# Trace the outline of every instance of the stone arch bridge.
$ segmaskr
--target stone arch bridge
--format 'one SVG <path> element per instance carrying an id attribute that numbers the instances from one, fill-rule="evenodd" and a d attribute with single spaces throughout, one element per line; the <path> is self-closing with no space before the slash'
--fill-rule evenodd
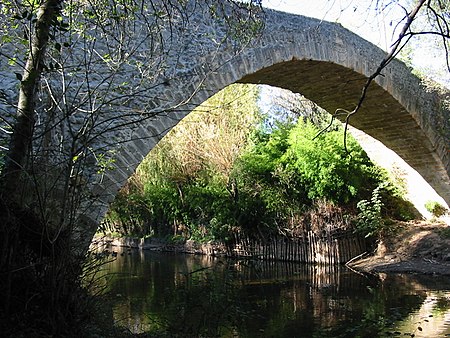
<path id="1" fill-rule="evenodd" d="M 235 82 L 273 85 L 300 93 L 328 111 L 333 112 L 338 108 L 352 110 L 357 103 L 366 80 L 376 69 L 385 55 L 382 50 L 339 25 L 305 17 L 267 10 L 265 32 L 239 53 L 231 55 L 226 45 L 215 56 L 218 69 L 198 77 L 200 63 L 196 63 L 199 57 L 195 47 L 183 57 L 190 60 L 190 77 L 186 81 L 186 69 L 179 73 L 175 71 L 168 81 L 165 92 L 159 94 L 160 100 L 174 105 L 189 92 L 195 92 L 189 103 L 189 110 L 181 108 L 140 125 L 134 132 L 134 141 L 125 142 L 117 151 L 114 170 L 107 173 L 101 183 L 96 184 L 94 188 L 103 203 L 89 215 L 89 220 L 96 224 L 102 216 L 106 206 L 114 199 L 116 193 L 134 171 L 136 167 L 163 135 L 194 107 L 223 88 Z M 399 155 L 412 167 L 450 204 L 450 114 L 449 107 L 450 93 L 424 84 L 401 62 L 394 60 L 371 85 L 360 112 L 351 118 L 351 125 L 376 138 Z M 193 90 L 201 82 L 200 90 Z"/>
<path id="2" fill-rule="evenodd" d="M 92 195 L 98 197 L 83 217 L 90 229 L 95 229 L 117 192 L 122 187 L 141 161 L 163 136 L 194 108 L 223 88 L 235 82 L 273 85 L 300 93 L 328 111 L 333 112 L 338 108 L 353 110 L 360 97 L 361 91 L 369 76 L 375 71 L 386 54 L 382 50 L 339 25 L 301 16 L 267 10 L 265 14 L 265 28 L 262 34 L 238 51 L 231 42 L 205 47 L 212 32 L 220 35 L 224 28 L 214 21 L 205 22 L 201 16 L 191 19 L 193 30 L 184 32 L 178 43 L 178 53 L 169 54 L 166 62 L 167 70 L 166 75 L 155 80 L 161 82 L 146 93 L 145 110 L 168 108 L 161 115 L 117 130 L 113 134 L 115 155 L 114 169 L 105 172 L 90 183 Z M 370 87 L 361 110 L 351 120 L 352 125 L 377 139 L 394 151 L 411 166 L 450 204 L 450 91 L 425 85 L 401 62 L 393 60 Z M 117 117 L 122 118 L 118 110 Z"/>

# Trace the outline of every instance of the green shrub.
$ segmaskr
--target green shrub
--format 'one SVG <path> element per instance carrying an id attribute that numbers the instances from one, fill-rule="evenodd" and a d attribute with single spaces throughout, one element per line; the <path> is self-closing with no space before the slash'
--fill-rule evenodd
<path id="1" fill-rule="evenodd" d="M 447 208 L 441 205 L 439 202 L 435 201 L 427 201 L 425 204 L 425 206 L 426 210 L 430 212 L 434 217 L 440 217 L 446 215 L 448 212 Z"/>
<path id="2" fill-rule="evenodd" d="M 381 198 L 381 191 L 384 187 L 383 183 L 373 190 L 371 200 L 362 200 L 357 203 L 357 207 L 359 211 L 357 218 L 357 228 L 359 232 L 363 233 L 366 237 L 377 236 L 381 236 L 383 232 L 385 224 L 381 213 L 383 205 Z"/>
<path id="3" fill-rule="evenodd" d="M 327 199 L 338 204 L 351 204 L 363 198 L 368 198 L 371 192 L 382 179 L 377 167 L 372 163 L 366 154 L 353 138 L 348 137 L 348 148 L 352 155 L 346 152 L 342 144 L 343 136 L 342 128 L 338 131 L 327 132 L 316 138 L 320 130 L 312 124 L 301 120 L 295 125 L 282 125 L 265 135 L 258 134 L 251 149 L 241 157 L 240 162 L 242 179 L 261 190 L 270 187 L 277 189 L 285 198 L 275 197 L 280 203 L 284 200 L 288 201 L 288 205 L 295 201 L 304 205 L 312 205 L 314 200 Z"/>
<path id="4" fill-rule="evenodd" d="M 285 165 L 287 170 L 291 164 L 303 184 L 310 200 L 327 199 L 340 204 L 345 204 L 354 202 L 368 196 L 377 183 L 377 179 L 373 164 L 354 138 L 348 137 L 347 146 L 350 154 L 346 152 L 343 146 L 343 130 L 325 133 L 315 138 L 320 130 L 310 123 L 300 121 L 291 132 L 289 139 L 290 146 L 285 158 Z"/>

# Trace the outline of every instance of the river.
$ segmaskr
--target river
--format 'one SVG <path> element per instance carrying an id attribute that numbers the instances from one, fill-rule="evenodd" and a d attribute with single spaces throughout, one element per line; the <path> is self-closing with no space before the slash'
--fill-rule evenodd
<path id="1" fill-rule="evenodd" d="M 321 337 L 450 337 L 450 282 L 449 277 L 390 274 L 366 275 L 352 271 L 344 266 L 317 266 L 282 262 L 240 261 L 200 256 L 123 249 L 114 260 L 105 265 L 102 274 L 105 278 L 105 287 L 112 305 L 112 314 L 116 325 L 125 327 L 134 333 L 148 333 L 155 337 Z"/>

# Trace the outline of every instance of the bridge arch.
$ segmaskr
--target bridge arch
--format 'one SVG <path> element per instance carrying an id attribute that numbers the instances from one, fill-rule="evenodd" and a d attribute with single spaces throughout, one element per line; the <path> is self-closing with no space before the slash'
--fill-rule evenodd
<path id="1" fill-rule="evenodd" d="M 233 55 L 232 46 L 226 45 L 208 61 L 209 71 L 205 70 L 204 63 L 198 61 L 208 59 L 208 55 L 199 55 L 195 44 L 186 49 L 184 59 L 190 60 L 189 70 L 179 68 L 174 60 L 172 75 L 164 92 L 158 93 L 159 101 L 174 104 L 191 92 L 195 92 L 189 102 L 168 113 L 146 122 L 133 131 L 136 135 L 133 140 L 122 144 L 116 154 L 115 169 L 105 174 L 102 180 L 93 187 L 93 192 L 100 197 L 100 204 L 87 218 L 96 224 L 100 220 L 109 203 L 143 158 L 156 144 L 162 136 L 195 107 L 220 90 L 235 82 L 273 85 L 300 93 L 328 111 L 333 112 L 338 108 L 352 110 L 358 102 L 363 87 L 368 77 L 374 72 L 385 55 L 382 50 L 339 25 L 301 16 L 267 10 L 265 32 L 237 55 Z M 427 87 L 401 62 L 394 60 L 372 84 L 360 112 L 351 119 L 352 125 L 377 139 L 398 154 L 413 168 L 450 204 L 450 130 L 449 91 L 441 91 L 435 87 Z"/>

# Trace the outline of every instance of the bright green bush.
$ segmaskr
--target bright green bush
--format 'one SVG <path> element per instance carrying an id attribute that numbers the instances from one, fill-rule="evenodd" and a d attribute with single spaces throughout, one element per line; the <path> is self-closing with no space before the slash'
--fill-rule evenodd
<path id="1" fill-rule="evenodd" d="M 350 138 L 347 143 L 350 154 L 346 153 L 342 144 L 343 138 L 343 131 L 332 131 L 314 139 L 319 131 L 315 126 L 308 122 L 300 121 L 296 126 L 284 126 L 263 137 L 259 137 L 255 146 L 240 159 L 241 175 L 254 186 L 266 189 L 270 187 L 276 187 L 277 195 L 275 199 L 279 202 L 272 205 L 292 204 L 292 200 L 301 205 L 311 205 L 314 200 L 324 199 L 343 204 L 349 204 L 368 197 L 379 181 L 381 175 L 354 139 Z M 268 195 L 265 199 L 269 204 L 270 200 Z"/>
<path id="2" fill-rule="evenodd" d="M 426 210 L 430 212 L 434 217 L 439 217 L 443 216 L 448 213 L 448 211 L 446 207 L 442 206 L 439 202 L 435 201 L 427 201 L 425 204 L 425 206 Z"/>
<path id="3" fill-rule="evenodd" d="M 310 200 L 327 199 L 340 204 L 347 204 L 367 196 L 377 183 L 376 171 L 374 166 L 357 142 L 351 137 L 347 137 L 347 147 L 349 154 L 345 150 L 343 144 L 343 129 L 322 134 L 318 137 L 314 138 L 319 132 L 318 128 L 307 122 L 300 121 L 291 132 L 289 138 L 290 147 L 282 160 L 287 171 L 290 165 L 296 172 L 305 189 Z"/>
<path id="4" fill-rule="evenodd" d="M 377 236 L 382 236 L 385 224 L 382 216 L 382 212 L 383 204 L 381 196 L 381 191 L 386 184 L 381 184 L 373 190 L 370 200 L 362 200 L 357 203 L 357 207 L 359 211 L 357 218 L 357 228 L 359 232 L 363 233 L 366 237 Z"/>

